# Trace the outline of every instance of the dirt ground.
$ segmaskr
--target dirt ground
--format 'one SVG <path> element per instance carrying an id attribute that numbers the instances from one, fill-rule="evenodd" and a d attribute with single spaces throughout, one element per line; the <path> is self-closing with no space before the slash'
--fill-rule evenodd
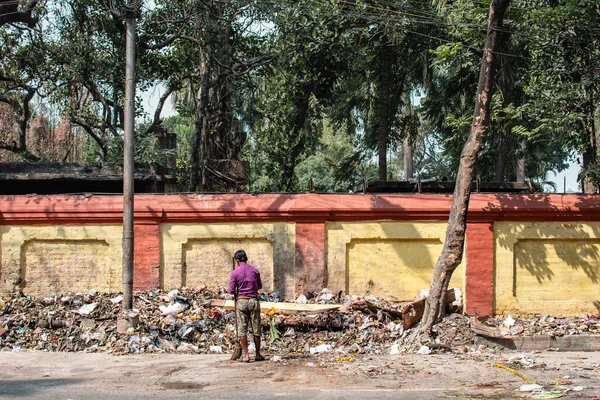
<path id="1" fill-rule="evenodd" d="M 402 398 L 418 399 L 449 398 L 475 398 L 498 399 L 529 398 L 565 398 L 600 399 L 600 353 L 571 353 L 555 352 L 521 353 L 514 352 L 492 353 L 408 355 L 359 355 L 354 358 L 332 354 L 279 356 L 264 362 L 241 363 L 228 360 L 230 355 L 148 354 L 125 356 L 91 353 L 0 352 L 0 399 L 20 398 L 105 399 L 117 397 L 121 399 L 153 398 L 259 398 L 264 399 L 277 397 L 330 399 L 359 397 L 363 399 Z M 527 383 L 538 383 L 542 387 L 529 387 L 530 391 L 518 391 Z"/>

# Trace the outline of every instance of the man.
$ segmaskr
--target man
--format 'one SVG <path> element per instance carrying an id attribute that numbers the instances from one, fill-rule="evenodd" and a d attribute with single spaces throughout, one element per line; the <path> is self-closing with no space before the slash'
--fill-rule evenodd
<path id="1" fill-rule="evenodd" d="M 262 328 L 260 314 L 260 306 L 258 298 L 258 290 L 262 288 L 262 283 L 259 270 L 247 263 L 247 256 L 244 250 L 238 250 L 234 256 L 237 267 L 231 273 L 228 291 L 236 296 L 237 300 L 237 305 L 236 312 L 239 338 L 242 351 L 242 362 L 250 362 L 248 350 L 248 329 L 250 326 L 256 350 L 255 361 L 261 361 L 265 358 L 260 354 L 261 340 L 261 332 Z"/>

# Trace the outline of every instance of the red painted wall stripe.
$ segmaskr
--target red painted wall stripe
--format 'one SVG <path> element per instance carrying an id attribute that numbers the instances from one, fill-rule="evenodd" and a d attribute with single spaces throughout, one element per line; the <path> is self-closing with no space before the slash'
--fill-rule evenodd
<path id="1" fill-rule="evenodd" d="M 483 316 L 493 314 L 494 286 L 494 239 L 493 222 L 484 223 L 467 223 L 465 257 L 466 262 L 465 271 L 465 311 L 467 315 Z"/>

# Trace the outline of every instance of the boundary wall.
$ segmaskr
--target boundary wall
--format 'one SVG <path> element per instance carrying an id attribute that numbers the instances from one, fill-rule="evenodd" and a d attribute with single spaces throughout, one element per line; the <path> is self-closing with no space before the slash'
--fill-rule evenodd
<path id="1" fill-rule="evenodd" d="M 135 195 L 134 289 L 209 286 L 227 286 L 233 253 L 241 247 L 247 251 L 250 261 L 261 270 L 265 290 L 277 290 L 284 299 L 326 287 L 333 291 L 361 295 L 373 295 L 402 300 L 413 298 L 418 290 L 428 288 L 433 268 L 443 244 L 452 196 L 440 194 L 221 194 L 217 195 L 192 194 L 188 195 Z M 573 315 L 600 312 L 600 197 L 592 195 L 534 195 L 472 194 L 469 209 L 464 257 L 460 267 L 455 272 L 450 286 L 462 288 L 466 313 L 470 315 L 510 314 L 550 314 Z M 121 291 L 122 196 L 86 195 L 0 196 L 0 295 L 5 296 L 17 291 L 38 296 L 85 290 Z"/>

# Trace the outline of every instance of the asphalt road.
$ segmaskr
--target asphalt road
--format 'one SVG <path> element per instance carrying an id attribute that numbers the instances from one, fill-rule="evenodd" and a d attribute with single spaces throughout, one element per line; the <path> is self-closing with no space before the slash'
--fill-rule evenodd
<path id="1" fill-rule="evenodd" d="M 302 399 L 456 399 L 472 398 L 501 399 L 530 398 L 532 394 L 552 391 L 564 394 L 564 398 L 600 399 L 600 353 L 524 353 L 512 352 L 463 355 L 361 355 L 352 360 L 339 359 L 340 355 L 282 357 L 280 361 L 255 362 L 248 364 L 229 361 L 229 355 L 152 354 L 124 356 L 96 353 L 0 352 L 0 399 L 148 399 L 261 399 L 281 398 Z M 527 382 L 539 382 L 543 387 L 534 392 L 520 392 L 519 388 Z"/>

